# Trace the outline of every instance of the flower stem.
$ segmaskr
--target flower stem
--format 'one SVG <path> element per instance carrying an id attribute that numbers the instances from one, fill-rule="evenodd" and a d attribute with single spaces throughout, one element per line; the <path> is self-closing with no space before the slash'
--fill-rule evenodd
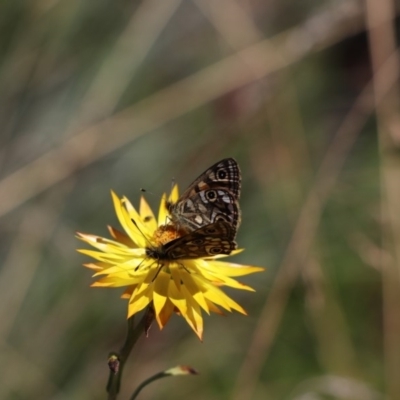
<path id="1" fill-rule="evenodd" d="M 165 377 L 170 376 L 170 374 L 168 374 L 163 371 L 156 374 L 142 382 L 137 388 L 130 398 L 130 400 L 135 400 L 137 396 L 143 388 L 149 384 L 154 381 Z"/>
<path id="2" fill-rule="evenodd" d="M 125 364 L 130 354 L 133 347 L 141 335 L 141 334 L 146 332 L 146 327 L 149 322 L 149 311 L 146 311 L 138 324 L 134 328 L 134 318 L 133 316 L 128 319 L 126 340 L 119 352 L 112 352 L 109 356 L 109 360 L 112 358 L 118 360 L 117 368 L 110 368 L 110 373 L 106 389 L 108 393 L 108 400 L 116 400 L 120 390 L 122 373 Z"/>

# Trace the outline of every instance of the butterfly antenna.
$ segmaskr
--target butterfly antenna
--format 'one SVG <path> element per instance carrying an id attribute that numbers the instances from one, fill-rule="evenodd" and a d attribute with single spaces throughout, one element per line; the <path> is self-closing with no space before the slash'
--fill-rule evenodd
<path id="1" fill-rule="evenodd" d="M 164 265 L 161 262 L 158 266 L 158 270 L 157 270 L 156 274 L 152 280 L 152 282 L 154 282 L 158 276 L 161 271 L 161 269 L 162 269 Z M 157 260 L 158 262 L 160 261 L 158 260 Z"/>
<path id="2" fill-rule="evenodd" d="M 176 181 L 174 177 L 173 177 L 171 181 L 171 192 L 174 187 L 176 183 Z"/>
<path id="3" fill-rule="evenodd" d="M 143 188 L 140 188 L 140 191 L 143 193 L 148 193 L 152 195 L 154 195 L 154 193 L 150 192 Z"/>
<path id="4" fill-rule="evenodd" d="M 181 263 L 178 263 L 179 267 L 180 266 L 185 270 L 186 270 L 187 273 L 191 275 L 191 273 L 187 268 L 186 266 L 185 268 L 185 265 Z"/>
<path id="5" fill-rule="evenodd" d="M 149 248 L 151 249 L 153 246 L 141 230 L 138 225 L 134 219 L 131 219 L 133 223 L 142 235 L 146 241 Z M 159 274 L 163 266 L 163 264 L 159 264 L 156 274 L 152 280 L 153 283 Z M 137 271 L 140 267 L 144 260 L 135 268 L 135 271 Z M 153 261 L 159 263 L 159 260 L 158 260 Z M 151 267 L 154 263 L 153 263 L 149 266 Z"/>
<path id="6" fill-rule="evenodd" d="M 142 264 L 145 260 L 144 259 L 139 263 L 140 264 L 136 266 L 134 270 L 136 272 L 139 270 Z"/>

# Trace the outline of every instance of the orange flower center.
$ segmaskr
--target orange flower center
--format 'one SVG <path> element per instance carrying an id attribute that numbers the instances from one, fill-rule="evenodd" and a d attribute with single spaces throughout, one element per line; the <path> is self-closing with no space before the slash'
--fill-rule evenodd
<path id="1" fill-rule="evenodd" d="M 179 231 L 172 225 L 162 225 L 157 228 L 153 235 L 153 240 L 157 246 L 162 246 L 171 241 L 180 237 L 181 235 Z"/>

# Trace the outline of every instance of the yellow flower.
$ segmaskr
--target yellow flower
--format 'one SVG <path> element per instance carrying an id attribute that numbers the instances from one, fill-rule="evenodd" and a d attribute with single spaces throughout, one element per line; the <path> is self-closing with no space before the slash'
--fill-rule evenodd
<path id="1" fill-rule="evenodd" d="M 174 260 L 157 259 L 157 254 L 149 249 L 159 248 L 182 235 L 176 227 L 169 223 L 170 219 L 166 207 L 166 195 L 162 197 L 157 221 L 145 198 L 141 198 L 139 211 L 138 213 L 126 197 L 120 198 L 112 192 L 112 196 L 116 213 L 125 233 L 109 226 L 109 231 L 113 239 L 108 239 L 89 234 L 78 233 L 78 237 L 98 250 L 79 249 L 78 251 L 95 259 L 96 262 L 83 265 L 96 271 L 94 277 L 101 277 L 91 286 L 102 287 L 127 287 L 122 297 L 129 299 L 128 318 L 150 305 L 153 305 L 155 318 L 160 328 L 164 327 L 174 312 L 182 315 L 201 340 L 203 332 L 203 323 L 202 310 L 208 314 L 212 312 L 223 314 L 220 308 L 230 311 L 235 310 L 246 315 L 243 308 L 224 293 L 219 287 L 226 286 L 244 290 L 255 291 L 248 286 L 239 282 L 232 278 L 264 270 L 259 267 L 254 267 L 219 261 L 226 255 L 207 256 L 207 258 L 195 258 Z M 175 185 L 168 200 L 174 202 L 178 200 L 178 190 Z M 242 250 L 235 250 L 230 254 L 236 254 Z"/>

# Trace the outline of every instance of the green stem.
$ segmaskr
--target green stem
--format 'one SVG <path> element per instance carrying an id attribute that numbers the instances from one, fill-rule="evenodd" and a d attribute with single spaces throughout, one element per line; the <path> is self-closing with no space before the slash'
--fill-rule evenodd
<path id="1" fill-rule="evenodd" d="M 130 400 L 135 400 L 137 396 L 143 388 L 149 384 L 150 383 L 156 380 L 169 376 L 172 376 L 169 374 L 164 372 L 160 372 L 156 374 L 142 382 L 137 388 L 130 398 Z"/>
<path id="2" fill-rule="evenodd" d="M 110 370 L 109 378 L 106 389 L 108 393 L 108 400 L 116 400 L 118 394 L 120 390 L 121 383 L 121 379 L 123 371 L 124 366 L 130 354 L 133 347 L 143 332 L 144 334 L 146 329 L 149 323 L 149 312 L 147 310 L 135 328 L 134 326 L 134 317 L 129 318 L 128 323 L 126 339 L 124 344 L 118 353 L 111 353 L 109 357 L 114 356 L 118 358 L 119 364 L 119 368 L 115 371 Z"/>

